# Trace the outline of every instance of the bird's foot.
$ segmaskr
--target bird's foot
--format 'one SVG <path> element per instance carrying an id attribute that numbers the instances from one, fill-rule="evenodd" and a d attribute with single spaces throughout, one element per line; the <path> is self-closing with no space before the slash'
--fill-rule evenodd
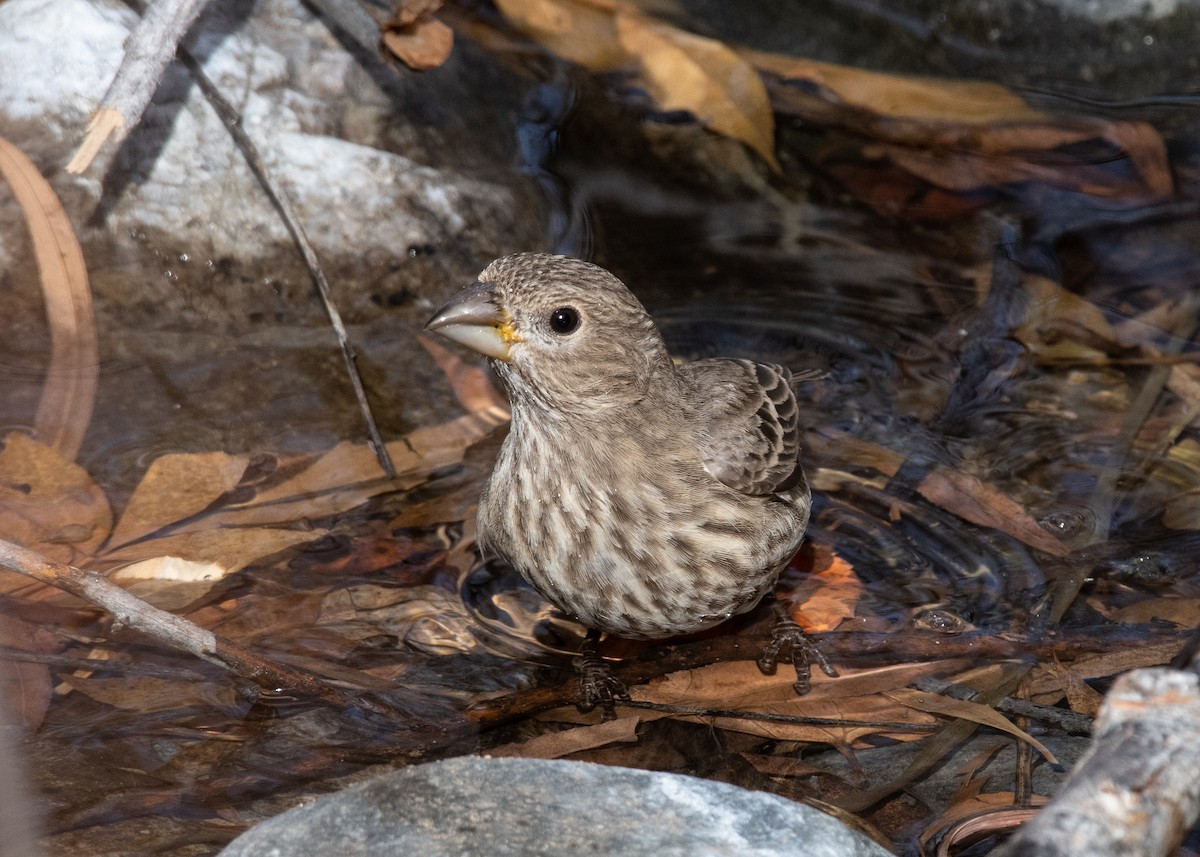
<path id="1" fill-rule="evenodd" d="M 777 603 L 772 607 L 775 616 L 772 626 L 772 638 L 757 662 L 759 670 L 766 675 L 773 675 L 781 658 L 795 666 L 796 678 L 793 686 L 797 695 L 806 695 L 811 689 L 811 667 L 814 662 L 828 677 L 837 677 L 838 673 L 815 643 L 791 617 L 785 607 Z"/>
<path id="2" fill-rule="evenodd" d="M 617 701 L 630 701 L 630 696 L 626 687 L 617 677 L 613 675 L 610 668 L 599 655 L 597 649 L 599 637 L 599 632 L 589 631 L 579 657 L 575 662 L 575 667 L 579 677 L 580 694 L 577 708 L 582 714 L 592 711 L 597 705 L 601 706 L 603 721 L 610 721 L 616 718 L 615 707 Z"/>

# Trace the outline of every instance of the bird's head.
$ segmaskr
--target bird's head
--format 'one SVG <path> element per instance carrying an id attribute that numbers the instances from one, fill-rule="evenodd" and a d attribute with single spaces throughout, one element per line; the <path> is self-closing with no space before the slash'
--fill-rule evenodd
<path id="1" fill-rule="evenodd" d="M 639 301 L 617 278 L 597 266 L 568 257 L 536 254 L 519 254 L 495 260 L 480 275 L 477 283 L 459 293 L 429 321 L 425 327 L 491 358 L 517 403 L 523 393 L 551 410 L 583 413 L 641 400 L 650 384 L 673 368 L 661 336 Z"/>

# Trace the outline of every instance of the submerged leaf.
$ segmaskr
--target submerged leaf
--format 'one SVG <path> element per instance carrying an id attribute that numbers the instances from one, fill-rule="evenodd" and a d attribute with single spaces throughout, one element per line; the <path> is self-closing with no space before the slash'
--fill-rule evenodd
<path id="1" fill-rule="evenodd" d="M 95 550 L 108 534 L 112 525 L 112 514 L 108 499 L 85 469 L 67 460 L 54 450 L 15 431 L 6 436 L 0 455 L 0 530 L 7 539 L 36 550 L 52 559 L 69 562 Z"/>
<path id="2" fill-rule="evenodd" d="M 835 629 L 843 620 L 854 616 L 856 606 L 863 593 L 863 586 L 849 563 L 835 553 L 824 568 L 809 575 L 786 599 L 795 606 L 792 610 L 795 619 L 807 633 L 819 633 Z"/>
<path id="3" fill-rule="evenodd" d="M 163 455 L 154 461 L 139 484 L 119 520 L 109 544 L 117 548 L 175 522 L 183 520 L 202 511 L 237 485 L 247 466 L 248 456 L 232 455 L 221 452 Z"/>
<path id="4" fill-rule="evenodd" d="M 958 717 L 1003 731 L 1027 743 L 1042 754 L 1044 758 L 1052 764 L 1058 765 L 1056 757 L 1047 747 L 992 708 L 982 704 L 906 688 L 886 692 L 885 695 L 917 710 L 948 717 Z"/>

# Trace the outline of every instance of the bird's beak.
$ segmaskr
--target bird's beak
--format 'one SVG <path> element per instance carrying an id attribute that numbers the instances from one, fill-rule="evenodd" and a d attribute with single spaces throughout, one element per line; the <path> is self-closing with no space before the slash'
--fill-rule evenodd
<path id="1" fill-rule="evenodd" d="M 478 282 L 460 292 L 436 313 L 425 326 L 426 330 L 434 331 L 479 353 L 501 361 L 508 362 L 511 343 L 522 341 L 514 330 L 510 314 L 498 303 L 490 284 Z"/>

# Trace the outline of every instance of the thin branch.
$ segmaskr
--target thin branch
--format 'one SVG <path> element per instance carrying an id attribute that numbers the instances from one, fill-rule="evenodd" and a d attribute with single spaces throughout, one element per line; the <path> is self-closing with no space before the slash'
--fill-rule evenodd
<path id="1" fill-rule="evenodd" d="M 241 117 L 186 49 L 180 48 L 178 57 L 192 75 L 203 93 L 217 113 L 257 179 L 281 217 L 298 248 L 315 284 L 338 341 L 357 402 L 364 419 L 372 448 L 389 479 L 394 478 L 395 470 L 374 418 L 356 362 L 357 356 L 332 297 L 330 284 L 315 252 L 286 193 L 273 180 L 259 151 L 242 126 Z"/>
<path id="2" fill-rule="evenodd" d="M 341 708 L 358 708 L 403 724 L 410 722 L 414 716 L 390 704 L 366 698 L 331 686 L 310 673 L 301 671 L 258 654 L 189 621 L 151 605 L 112 583 L 99 574 L 48 560 L 39 554 L 4 540 L 0 540 L 0 566 L 71 593 L 111 614 L 114 618 L 113 627 L 127 626 L 150 636 L 173 648 L 218 665 L 235 674 L 273 691 L 283 687 Z"/>
<path id="3" fill-rule="evenodd" d="M 1050 804 L 995 854 L 1007 857 L 1018 854 L 1039 857 L 1065 857 L 1079 853 L 1082 843 L 1091 857 L 1158 857 L 1172 853 L 1200 815 L 1200 680 L 1194 672 L 1163 669 L 1141 669 L 1122 675 L 1109 692 L 1098 716 L 1095 740 Z"/>
<path id="4" fill-rule="evenodd" d="M 1069 734 L 1084 735 L 1092 734 L 1092 718 L 1052 706 L 1041 705 L 1030 701 L 1006 697 L 995 704 L 994 709 L 1007 714 L 1026 717 L 1056 725 Z M 966 701 L 973 701 L 978 695 L 978 690 L 933 677 L 925 677 L 914 682 L 914 686 L 920 690 Z"/>
<path id="5" fill-rule="evenodd" d="M 175 55 L 179 42 L 210 0 L 154 0 L 148 6 L 126 41 L 124 55 L 117 73 L 89 122 L 85 139 L 66 168 L 68 172 L 78 174 L 87 169 L 104 143 L 115 134 L 122 135 L 139 123 L 157 88 L 165 70 Z"/>

